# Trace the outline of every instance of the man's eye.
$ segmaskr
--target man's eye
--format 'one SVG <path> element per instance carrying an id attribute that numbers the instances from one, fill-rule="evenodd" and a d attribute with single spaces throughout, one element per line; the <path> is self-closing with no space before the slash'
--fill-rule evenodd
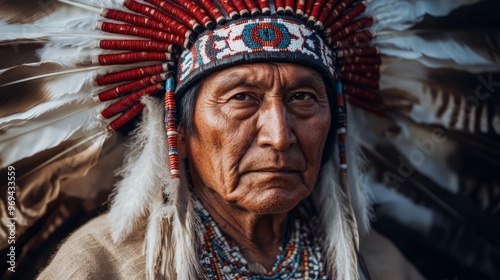
<path id="1" fill-rule="evenodd" d="M 307 100 L 314 99 L 314 98 L 313 94 L 304 92 L 298 92 L 300 93 L 296 93 L 293 95 L 293 99 L 298 100 Z"/>
<path id="2" fill-rule="evenodd" d="M 238 94 L 237 94 L 232 97 L 232 99 L 240 101 L 244 101 L 249 99 L 250 97 L 249 98 L 248 94 L 242 93 Z"/>

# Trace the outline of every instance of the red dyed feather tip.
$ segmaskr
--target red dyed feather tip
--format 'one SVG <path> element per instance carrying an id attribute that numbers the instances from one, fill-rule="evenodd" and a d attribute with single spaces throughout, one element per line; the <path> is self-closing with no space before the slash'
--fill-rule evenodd
<path id="1" fill-rule="evenodd" d="M 215 29 L 226 21 L 246 17 L 275 14 L 302 19 L 305 25 L 316 30 L 323 38 L 325 42 L 336 54 L 340 78 L 346 98 L 352 104 L 378 114 L 382 112 L 380 98 L 376 92 L 379 84 L 381 59 L 378 50 L 369 45 L 376 34 L 368 29 L 375 23 L 371 16 L 362 16 L 366 9 L 366 2 L 350 0 L 222 0 L 215 1 L 205 0 L 190 1 L 186 0 L 146 0 L 139 2 L 135 0 L 123 0 L 124 9 L 101 9 L 101 15 L 104 19 L 97 24 L 97 28 L 104 32 L 118 34 L 122 38 L 100 40 L 97 45 L 106 52 L 94 58 L 92 62 L 99 65 L 132 65 L 129 69 L 102 75 L 96 78 L 96 84 L 103 88 L 96 98 L 102 102 L 117 100 L 99 115 L 101 119 L 117 118 L 108 126 L 108 130 L 116 130 L 139 114 L 143 107 L 139 101 L 142 96 L 164 94 L 165 88 L 164 83 L 169 71 L 175 69 L 176 60 L 179 52 L 191 46 L 205 29 Z"/>

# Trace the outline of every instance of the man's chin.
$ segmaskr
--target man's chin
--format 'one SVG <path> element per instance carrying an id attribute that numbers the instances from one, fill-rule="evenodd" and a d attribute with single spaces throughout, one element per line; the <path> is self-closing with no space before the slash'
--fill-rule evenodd
<path id="1" fill-rule="evenodd" d="M 241 203 L 238 203 L 240 207 L 254 213 L 264 215 L 282 214 L 288 212 L 298 205 L 302 200 L 306 198 L 308 194 L 306 194 L 299 192 L 294 193 L 289 191 L 290 190 L 275 188 L 277 189 L 266 190 L 263 194 L 255 195 L 251 199 L 242 201 Z"/>

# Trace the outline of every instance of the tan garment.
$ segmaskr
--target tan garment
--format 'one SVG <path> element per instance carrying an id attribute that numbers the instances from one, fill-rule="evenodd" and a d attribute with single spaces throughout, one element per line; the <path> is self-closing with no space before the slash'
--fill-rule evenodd
<path id="1" fill-rule="evenodd" d="M 104 279 L 108 280 L 121 279 L 145 279 L 145 258 L 142 254 L 142 248 L 144 235 L 138 234 L 133 237 L 128 239 L 122 244 L 117 245 L 112 242 L 110 232 L 109 224 L 107 218 L 107 213 L 94 219 L 86 224 L 75 232 L 64 242 L 55 256 L 48 266 L 38 277 L 38 279 L 47 280 L 70 279 L 74 280 L 85 279 Z"/>
<path id="2" fill-rule="evenodd" d="M 145 279 L 145 259 L 142 253 L 144 234 L 137 234 L 127 240 L 122 244 L 117 245 L 112 242 L 106 213 L 87 223 L 68 238 L 63 244 L 47 268 L 39 275 L 38 279 L 49 280 L 70 279 L 74 280 L 87 279 L 95 280 L 102 279 L 106 280 L 125 279 Z M 361 241 L 361 250 L 373 280 L 394 279 L 406 279 L 419 280 L 423 278 L 391 242 L 377 233 L 373 231 Z"/>

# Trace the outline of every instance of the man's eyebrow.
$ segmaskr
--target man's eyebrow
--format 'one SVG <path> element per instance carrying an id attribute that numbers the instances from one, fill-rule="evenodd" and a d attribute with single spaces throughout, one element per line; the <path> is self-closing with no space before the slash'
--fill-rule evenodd
<path id="1" fill-rule="evenodd" d="M 240 70 L 234 70 L 236 71 L 231 71 L 231 72 L 224 75 L 217 76 L 215 79 L 217 82 L 217 86 L 220 87 L 224 88 L 231 87 L 231 88 L 239 86 L 247 85 L 251 85 L 251 84 L 248 80 L 248 79 L 251 75 L 250 71 Z"/>
<path id="2" fill-rule="evenodd" d="M 290 84 L 290 85 L 294 87 L 307 86 L 322 84 L 322 86 L 325 82 L 323 76 L 319 74 L 313 73 L 309 74 L 307 74 L 299 76 L 294 78 Z"/>

